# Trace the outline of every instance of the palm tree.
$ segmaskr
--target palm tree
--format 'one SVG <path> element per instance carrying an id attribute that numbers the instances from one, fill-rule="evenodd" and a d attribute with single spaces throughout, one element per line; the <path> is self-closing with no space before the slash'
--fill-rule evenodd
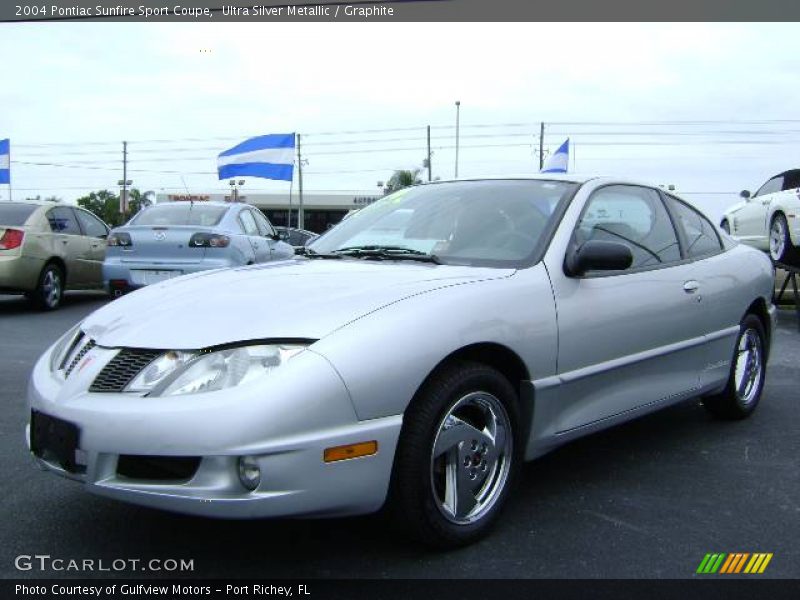
<path id="1" fill-rule="evenodd" d="M 415 169 L 413 170 L 396 170 L 387 182 L 385 189 L 386 193 L 390 193 L 422 182 L 419 178 L 420 169 Z"/>

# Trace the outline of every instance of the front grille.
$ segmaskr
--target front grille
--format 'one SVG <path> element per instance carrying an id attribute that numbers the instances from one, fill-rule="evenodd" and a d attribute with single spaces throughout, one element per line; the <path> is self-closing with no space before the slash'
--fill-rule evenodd
<path id="1" fill-rule="evenodd" d="M 127 349 L 121 350 L 102 370 L 95 379 L 89 389 L 90 392 L 121 392 L 146 366 L 163 353 L 159 350 Z"/>
<path id="2" fill-rule="evenodd" d="M 65 379 L 69 377 L 71 373 L 85 355 L 96 345 L 94 340 L 89 339 L 80 349 L 74 356 L 67 367 L 65 371 Z"/>
<path id="3" fill-rule="evenodd" d="M 202 457 L 160 456 L 120 455 L 117 466 L 117 475 L 130 479 L 171 481 L 186 481 L 193 477 L 199 466 Z"/>

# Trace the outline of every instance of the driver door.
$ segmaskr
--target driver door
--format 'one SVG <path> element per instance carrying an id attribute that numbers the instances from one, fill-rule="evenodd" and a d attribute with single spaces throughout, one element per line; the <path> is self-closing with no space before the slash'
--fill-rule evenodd
<path id="1" fill-rule="evenodd" d="M 698 389 L 703 361 L 702 314 L 694 266 L 684 260 L 675 227 L 659 193 L 653 189 L 629 185 L 612 185 L 599 188 L 589 197 L 574 233 L 569 252 L 589 239 L 621 243 L 629 247 L 634 259 L 632 266 L 622 271 L 590 272 L 582 276 L 570 276 L 565 273 L 563 254 L 548 265 L 557 307 L 559 339 L 558 360 L 560 414 L 557 431 L 565 432 Z"/>

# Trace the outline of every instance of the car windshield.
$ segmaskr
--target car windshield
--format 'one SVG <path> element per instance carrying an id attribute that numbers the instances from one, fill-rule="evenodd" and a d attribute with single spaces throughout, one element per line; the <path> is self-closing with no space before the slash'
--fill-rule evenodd
<path id="1" fill-rule="evenodd" d="M 321 255 L 373 257 L 384 250 L 383 258 L 401 256 L 432 256 L 442 263 L 505 267 L 514 266 L 530 259 L 538 249 L 544 236 L 553 226 L 553 216 L 557 209 L 578 188 L 576 183 L 547 180 L 519 180 L 464 181 L 430 184 L 400 190 L 362 209 L 310 244 L 310 256 Z"/>
<path id="2" fill-rule="evenodd" d="M 182 225 L 201 226 L 214 226 L 218 224 L 227 210 L 226 206 L 199 205 L 194 203 L 174 204 L 158 205 L 147 208 L 138 214 L 131 220 L 130 224 L 140 226 L 178 226 Z"/>
<path id="3" fill-rule="evenodd" d="M 31 215 L 38 207 L 38 205 L 8 202 L 9 203 L 0 203 L 0 226 L 20 226 L 24 224 Z"/>

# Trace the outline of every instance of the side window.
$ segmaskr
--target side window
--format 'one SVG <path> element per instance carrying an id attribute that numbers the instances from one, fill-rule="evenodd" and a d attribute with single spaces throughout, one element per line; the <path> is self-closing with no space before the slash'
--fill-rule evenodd
<path id="1" fill-rule="evenodd" d="M 239 215 L 239 219 L 243 227 L 246 234 L 252 236 L 259 236 L 259 231 L 253 215 L 250 210 L 242 210 Z"/>
<path id="2" fill-rule="evenodd" d="M 75 212 L 85 235 L 91 237 L 95 237 L 99 238 L 107 235 L 108 231 L 105 225 L 96 217 L 90 213 L 82 210 L 76 210 Z"/>
<path id="3" fill-rule="evenodd" d="M 671 196 L 667 196 L 667 201 L 678 218 L 679 226 L 683 229 L 687 242 L 686 252 L 689 257 L 694 258 L 716 253 L 723 249 L 721 241 L 713 225 L 700 213 L 683 202 Z"/>
<path id="4" fill-rule="evenodd" d="M 58 233 L 76 235 L 81 235 L 81 231 L 75 216 L 71 208 L 65 207 L 55 207 L 46 213 L 52 231 Z"/>
<path id="5" fill-rule="evenodd" d="M 651 189 L 625 185 L 616 185 L 602 188 L 596 191 L 589 200 L 575 234 L 576 243 L 581 244 L 590 240 L 612 241 L 624 244 L 630 248 L 633 256 L 632 269 L 656 266 L 682 259 L 676 233 L 671 220 L 657 192 Z"/>
<path id="6" fill-rule="evenodd" d="M 276 234 L 271 224 L 267 218 L 263 214 L 260 210 L 254 210 L 253 213 L 254 216 L 261 235 L 266 236 L 272 236 Z"/>
<path id="7" fill-rule="evenodd" d="M 755 196 L 761 196 L 781 191 L 783 186 L 783 175 L 779 175 L 769 180 L 756 192 Z"/>

